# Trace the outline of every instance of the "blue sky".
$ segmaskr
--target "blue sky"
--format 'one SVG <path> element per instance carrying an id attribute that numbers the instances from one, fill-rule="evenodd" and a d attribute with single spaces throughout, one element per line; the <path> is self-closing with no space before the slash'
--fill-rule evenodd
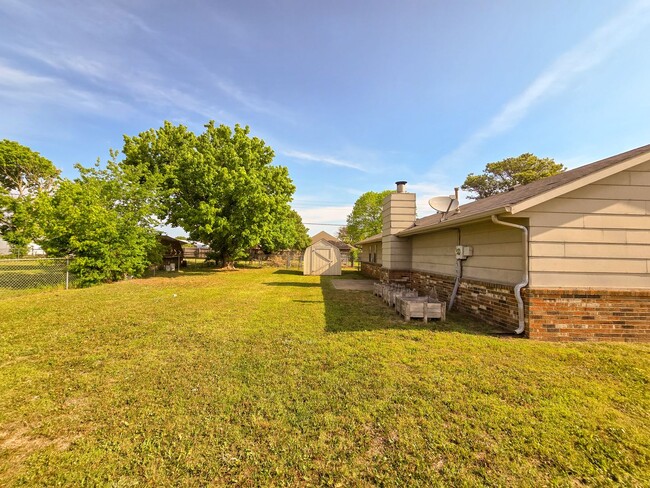
<path id="1" fill-rule="evenodd" d="M 69 177 L 74 177 L 73 163 L 91 164 L 107 157 L 109 148 L 121 148 L 123 134 L 133 135 L 169 120 L 200 132 L 205 122 L 248 125 L 276 151 L 276 163 L 288 166 L 297 188 L 294 204 L 305 222 L 343 223 L 357 197 L 367 190 L 393 189 L 395 180 L 408 180 L 408 190 L 417 192 L 420 217 L 432 212 L 425 203 L 430 196 L 452 193 L 469 172 L 480 172 L 487 163 L 530 151 L 573 167 L 650 143 L 650 0 L 476 1 L 183 1 L 58 1 L 0 0 L 0 138 L 17 140 L 52 160 Z M 337 227 L 309 225 L 311 234 L 323 229 L 335 234 Z"/>

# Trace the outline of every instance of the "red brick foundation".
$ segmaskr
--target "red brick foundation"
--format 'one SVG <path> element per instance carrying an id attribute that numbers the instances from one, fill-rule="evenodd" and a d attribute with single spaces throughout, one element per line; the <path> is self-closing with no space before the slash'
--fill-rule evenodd
<path id="1" fill-rule="evenodd" d="M 388 270 L 382 267 L 382 265 L 373 263 L 361 262 L 361 273 L 371 278 L 384 281 L 406 278 L 410 279 L 411 273 L 410 271 L 396 270 Z"/>
<path id="2" fill-rule="evenodd" d="M 551 341 L 609 341 L 650 342 L 650 290 L 543 289 L 524 289 L 523 294 L 526 311 L 526 336 L 532 339 Z M 518 325 L 518 309 L 513 286 L 462 279 L 455 302 L 454 309 L 477 318 L 484 322 L 514 331 Z M 411 286 L 424 296 L 435 289 L 438 299 L 448 303 L 453 289 L 455 277 L 416 271 L 389 271 L 376 264 L 362 263 L 361 271 L 368 276 L 382 280 L 409 277 Z"/>
<path id="3" fill-rule="evenodd" d="M 484 322 L 513 331 L 518 327 L 518 310 L 513 286 L 465 279 L 461 279 L 454 305 L 454 309 L 477 318 Z M 411 285 L 422 294 L 429 294 L 431 290 L 435 289 L 439 300 L 449 303 L 455 282 L 455 277 L 414 271 L 411 274 Z"/>
<path id="4" fill-rule="evenodd" d="M 381 280 L 382 276 L 382 266 L 378 264 L 365 262 L 361 262 L 360 270 L 362 274 L 366 276 L 374 279 Z"/>
<path id="5" fill-rule="evenodd" d="M 650 341 L 650 290 L 606 290 L 584 289 L 537 289 L 533 288 L 526 291 L 528 306 L 528 318 L 527 331 L 530 338 L 534 339 L 554 341 L 626 341 L 633 342 Z"/>

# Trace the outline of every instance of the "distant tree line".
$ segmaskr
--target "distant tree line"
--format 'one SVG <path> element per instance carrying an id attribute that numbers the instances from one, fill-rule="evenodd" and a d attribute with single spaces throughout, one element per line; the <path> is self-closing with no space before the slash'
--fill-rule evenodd
<path id="1" fill-rule="evenodd" d="M 295 189 L 286 167 L 273 165 L 274 152 L 263 140 L 251 136 L 249 127 L 217 125 L 210 121 L 202 134 L 195 134 L 182 125 L 174 125 L 168 122 L 158 129 L 145 131 L 136 136 L 125 136 L 122 152 L 111 150 L 109 162 L 88 167 L 76 165 L 79 176 L 72 179 L 61 178 L 59 170 L 46 158 L 17 142 L 6 140 L 0 141 L 0 236 L 9 243 L 15 253 L 24 253 L 30 241 L 37 243 L 51 256 L 75 255 L 71 266 L 81 285 L 117 280 L 127 276 L 140 276 L 150 264 L 160 262 L 162 250 L 158 242 L 156 227 L 167 224 L 182 228 L 192 239 L 210 245 L 210 257 L 220 266 L 233 267 L 235 260 L 245 257 L 249 249 L 259 246 L 266 252 L 288 249 L 303 249 L 311 243 L 300 217 L 290 206 Z"/>

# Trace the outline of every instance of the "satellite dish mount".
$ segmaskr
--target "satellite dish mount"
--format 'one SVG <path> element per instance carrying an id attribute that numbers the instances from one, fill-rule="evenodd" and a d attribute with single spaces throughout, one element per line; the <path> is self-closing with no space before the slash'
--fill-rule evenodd
<path id="1" fill-rule="evenodd" d="M 455 188 L 455 194 L 448 196 L 440 196 L 431 198 L 428 202 L 431 207 L 439 213 L 443 214 L 441 221 L 444 220 L 449 212 L 454 212 L 458 213 L 459 202 L 458 197 L 458 188 Z"/>

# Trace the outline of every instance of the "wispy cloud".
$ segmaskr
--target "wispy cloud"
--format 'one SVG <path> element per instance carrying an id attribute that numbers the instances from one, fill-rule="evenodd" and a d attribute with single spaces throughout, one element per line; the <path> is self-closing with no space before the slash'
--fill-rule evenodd
<path id="1" fill-rule="evenodd" d="M 6 105 L 12 105 L 21 104 L 25 106 L 41 103 L 63 106 L 89 112 L 96 112 L 112 116 L 118 111 L 125 113 L 130 111 L 129 105 L 110 97 L 100 96 L 94 92 L 78 88 L 58 77 L 36 74 L 8 65 L 5 60 L 0 59 L 0 100 Z"/>
<path id="2" fill-rule="evenodd" d="M 216 82 L 217 87 L 225 94 L 246 108 L 252 111 L 269 115 L 286 120 L 290 120 L 291 116 L 286 109 L 273 102 L 262 99 L 256 95 L 246 92 L 238 86 L 232 83 L 222 80 Z"/>
<path id="3" fill-rule="evenodd" d="M 621 13 L 599 28 L 579 44 L 562 55 L 544 71 L 521 93 L 509 101 L 488 123 L 473 134 L 455 150 L 441 159 L 441 163 L 456 163 L 470 158 L 480 144 L 489 139 L 506 132 L 518 124 L 530 111 L 535 106 L 546 98 L 563 90 L 580 75 L 598 66 L 650 24 L 650 0 L 638 0 L 628 5 Z"/>
<path id="4" fill-rule="evenodd" d="M 309 153 L 300 151 L 289 150 L 285 150 L 280 153 L 287 157 L 300 160 L 348 168 L 364 172 L 368 172 L 369 170 L 363 167 L 361 164 L 328 156 Z"/>

